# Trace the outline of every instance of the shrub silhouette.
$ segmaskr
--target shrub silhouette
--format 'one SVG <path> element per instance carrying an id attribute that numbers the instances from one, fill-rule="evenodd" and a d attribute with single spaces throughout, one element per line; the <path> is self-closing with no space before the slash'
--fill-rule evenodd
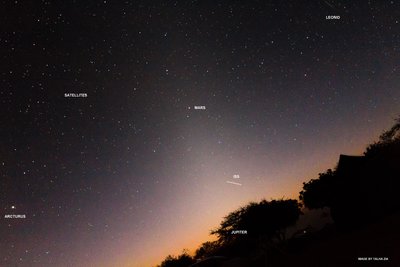
<path id="1" fill-rule="evenodd" d="M 181 255 L 175 257 L 175 256 L 170 255 L 166 257 L 162 263 L 157 267 L 187 267 L 196 262 L 195 261 L 185 250 Z"/>

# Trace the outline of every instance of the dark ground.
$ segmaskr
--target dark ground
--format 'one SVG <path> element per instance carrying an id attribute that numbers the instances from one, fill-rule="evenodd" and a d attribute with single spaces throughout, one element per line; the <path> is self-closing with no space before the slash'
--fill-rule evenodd
<path id="1" fill-rule="evenodd" d="M 297 244 L 293 244 L 294 248 L 289 254 L 283 257 L 276 266 L 310 266 L 308 267 L 319 266 L 327 267 L 332 266 L 400 266 L 400 214 L 398 213 L 352 231 L 343 232 L 339 231 L 332 226 L 322 230 L 310 236 L 297 240 Z M 380 258 L 387 257 L 388 261 L 379 261 L 375 260 L 365 261 L 359 261 L 357 257 L 375 257 Z M 275 265 L 268 264 L 265 266 L 275 266 Z"/>

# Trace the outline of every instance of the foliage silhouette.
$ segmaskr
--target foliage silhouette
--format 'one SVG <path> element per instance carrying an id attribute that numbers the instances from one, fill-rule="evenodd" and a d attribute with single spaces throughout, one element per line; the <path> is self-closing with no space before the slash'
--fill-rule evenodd
<path id="1" fill-rule="evenodd" d="M 397 157 L 397 160 L 400 155 L 400 116 L 395 120 L 395 124 L 388 130 L 382 133 L 380 137 L 378 142 L 374 142 L 373 144 L 369 145 L 364 153 L 365 157 L 372 158 L 382 157 L 386 160 L 391 157 Z"/>
<path id="2" fill-rule="evenodd" d="M 295 223 L 299 217 L 301 213 L 300 207 L 298 201 L 289 199 L 290 200 L 275 200 L 269 201 L 263 200 L 257 204 L 253 202 L 232 212 L 224 218 L 219 227 L 210 232 L 218 237 L 218 241 L 222 244 L 227 243 L 240 238 L 260 238 L 268 240 L 276 239 L 281 240 L 285 238 L 284 234 L 284 230 Z M 242 230 L 248 233 L 244 235 L 237 235 L 233 234 L 236 230 L 240 231 Z"/>
<path id="3" fill-rule="evenodd" d="M 378 141 L 368 146 L 363 156 L 349 156 L 341 155 L 337 167 L 335 171 L 329 170 L 327 172 L 320 174 L 318 179 L 313 179 L 308 182 L 303 184 L 303 189 L 300 193 L 299 197 L 302 202 L 307 208 L 314 209 L 325 207 L 330 207 L 332 218 L 338 226 L 345 228 L 351 228 L 361 224 L 373 221 L 383 216 L 400 210 L 400 202 L 396 196 L 400 183 L 400 118 L 398 118 L 392 128 L 384 132 L 380 137 Z"/>
<path id="4" fill-rule="evenodd" d="M 170 255 L 166 257 L 162 263 L 157 267 L 187 267 L 196 262 L 195 261 L 185 250 L 181 255 L 175 257 L 175 256 Z"/>
<path id="5" fill-rule="evenodd" d="M 299 198 L 307 208 L 314 209 L 322 208 L 326 206 L 331 206 L 332 202 L 332 197 L 334 184 L 335 172 L 329 169 L 324 173 L 320 173 L 318 179 L 313 179 L 306 183 L 303 183 L 303 189 L 300 193 Z"/>
<path id="6" fill-rule="evenodd" d="M 197 259 L 201 259 L 215 255 L 217 255 L 220 250 L 220 245 L 218 241 L 209 241 L 202 243 L 202 245 L 196 250 L 194 258 Z"/>

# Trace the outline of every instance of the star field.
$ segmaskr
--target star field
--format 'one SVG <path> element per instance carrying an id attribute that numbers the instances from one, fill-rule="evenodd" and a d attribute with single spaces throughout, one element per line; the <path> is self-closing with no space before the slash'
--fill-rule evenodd
<path id="1" fill-rule="evenodd" d="M 399 114 L 400 8 L 396 1 L 291 1 L 275 3 L 263 1 L 124 1 L 3 1 L 0 44 L 1 53 L 0 76 L 1 125 L 0 168 L 0 237 L 0 266 L 152 266 L 168 254 L 179 252 L 182 247 L 192 248 L 206 240 L 209 232 L 228 212 L 249 201 L 275 197 L 297 197 L 302 182 L 335 164 L 339 153 L 357 154 L 391 124 L 393 118 Z M 25 214 L 27 218 L 3 218 L 7 214 Z M 339 15 L 339 20 L 327 20 L 327 15 Z M 71 94 L 87 94 L 77 98 Z"/>

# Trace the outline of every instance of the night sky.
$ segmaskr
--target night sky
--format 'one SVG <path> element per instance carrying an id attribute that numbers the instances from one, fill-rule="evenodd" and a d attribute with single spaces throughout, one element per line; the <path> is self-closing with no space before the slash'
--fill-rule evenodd
<path id="1" fill-rule="evenodd" d="M 2 1 L 0 15 L 0 141 L 0 266 L 149 266 L 159 263 L 166 255 L 180 253 L 183 248 L 193 249 L 209 238 L 208 234 L 229 212 L 250 201 L 286 197 L 297 198 L 303 182 L 317 177 L 318 173 L 334 167 L 340 154 L 358 154 L 384 130 L 391 126 L 394 118 L 400 113 L 400 5 L 394 1 L 217 1 L 26 1 Z M 24 215 L 26 218 L 6 218 L 6 215 Z M 329 15 L 338 15 L 340 19 L 325 19 Z"/>

